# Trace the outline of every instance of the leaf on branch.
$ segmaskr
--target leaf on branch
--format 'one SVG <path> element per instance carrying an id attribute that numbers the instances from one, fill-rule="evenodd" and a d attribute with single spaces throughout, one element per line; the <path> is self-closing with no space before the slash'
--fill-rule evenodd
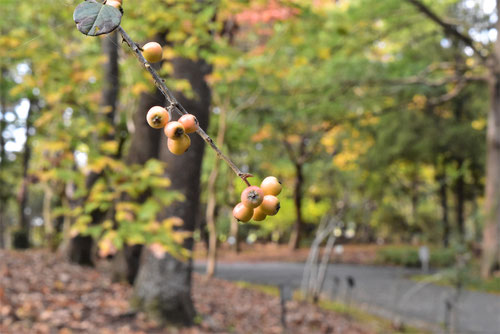
<path id="1" fill-rule="evenodd" d="M 73 17 L 79 31 L 88 36 L 96 36 L 109 33 L 116 29 L 120 25 L 122 14 L 119 10 L 111 6 L 105 5 L 100 3 L 85 1 L 76 7 Z"/>

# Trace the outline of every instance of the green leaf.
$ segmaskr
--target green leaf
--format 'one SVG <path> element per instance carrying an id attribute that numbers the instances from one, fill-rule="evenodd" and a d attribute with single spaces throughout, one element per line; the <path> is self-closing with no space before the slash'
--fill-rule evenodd
<path id="1" fill-rule="evenodd" d="M 73 17 L 79 31 L 88 36 L 96 36 L 109 33 L 116 29 L 120 25 L 122 14 L 119 10 L 111 6 L 104 5 L 100 3 L 85 1 L 76 7 Z"/>

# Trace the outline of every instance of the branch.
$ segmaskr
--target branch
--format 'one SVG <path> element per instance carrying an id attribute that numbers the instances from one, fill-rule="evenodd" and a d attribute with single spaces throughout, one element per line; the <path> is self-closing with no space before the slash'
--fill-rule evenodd
<path id="1" fill-rule="evenodd" d="M 146 68 L 153 78 L 156 86 L 165 97 L 170 104 L 167 108 L 170 112 L 175 111 L 181 116 L 188 113 L 185 109 L 176 99 L 171 91 L 167 87 L 164 81 L 150 64 L 143 56 L 138 46 L 124 30 L 120 25 L 117 29 L 123 39 L 132 50 L 142 65 Z M 225 161 L 238 177 L 239 177 L 249 186 L 251 185 L 246 178 L 252 177 L 252 174 L 244 173 L 225 155 L 222 152 L 204 130 L 199 127 L 196 132 L 216 153 L 218 157 Z"/>
<path id="2" fill-rule="evenodd" d="M 434 107 L 435 106 L 445 103 L 453 99 L 459 95 L 465 87 L 467 82 L 463 81 L 459 81 L 451 91 L 439 97 L 429 100 L 429 105 Z"/>
<path id="3" fill-rule="evenodd" d="M 447 22 L 442 19 L 428 7 L 419 0 L 405 0 L 418 9 L 421 13 L 428 17 L 431 20 L 443 28 L 444 32 L 447 34 L 455 37 L 462 41 L 471 48 L 478 56 L 484 63 L 488 58 L 475 46 L 472 38 L 466 34 L 460 32 L 456 27 L 456 26 Z"/>

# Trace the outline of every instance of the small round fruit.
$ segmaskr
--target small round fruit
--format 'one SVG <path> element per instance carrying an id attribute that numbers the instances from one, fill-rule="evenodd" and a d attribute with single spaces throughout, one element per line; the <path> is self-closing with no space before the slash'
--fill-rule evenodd
<path id="1" fill-rule="evenodd" d="M 272 195 L 276 196 L 281 192 L 282 188 L 281 182 L 275 177 L 273 176 L 268 176 L 262 181 L 261 186 L 260 186 L 263 191 L 265 195 Z"/>
<path id="2" fill-rule="evenodd" d="M 109 0 L 106 2 L 106 6 L 107 5 L 114 7 L 118 9 L 120 9 L 122 5 L 122 2 L 117 0 Z"/>
<path id="3" fill-rule="evenodd" d="M 242 203 L 238 203 L 233 209 L 233 215 L 238 221 L 243 222 L 248 222 L 252 217 L 254 213 L 253 209 L 246 206 Z"/>
<path id="4" fill-rule="evenodd" d="M 162 57 L 162 52 L 163 54 L 162 48 L 160 44 L 156 42 L 149 42 L 142 47 L 143 51 L 143 55 L 145 59 L 149 62 L 153 63 L 161 61 Z"/>
<path id="5" fill-rule="evenodd" d="M 256 186 L 249 186 L 242 192 L 241 197 L 241 202 L 246 206 L 250 208 L 256 208 L 262 203 L 264 196 L 262 189 Z"/>
<path id="6" fill-rule="evenodd" d="M 190 114 L 186 114 L 181 117 L 180 117 L 178 121 L 184 126 L 186 133 L 192 133 L 196 131 L 198 127 L 198 121 L 196 117 L 194 115 Z"/>
<path id="7" fill-rule="evenodd" d="M 276 196 L 270 195 L 265 195 L 263 199 L 262 203 L 260 206 L 261 210 L 267 215 L 269 215 L 273 216 L 277 214 L 280 209 L 280 204 L 279 200 Z"/>
<path id="8" fill-rule="evenodd" d="M 185 133 L 185 131 L 184 127 L 181 123 L 176 121 L 172 121 L 167 124 L 164 129 L 165 134 L 168 138 L 173 139 L 178 139 L 182 137 Z"/>
<path id="9" fill-rule="evenodd" d="M 159 106 L 155 106 L 151 108 L 150 109 L 147 114 L 147 121 L 149 125 L 153 128 L 158 129 L 162 128 L 167 124 L 169 120 L 169 116 L 168 111 L 164 108 Z"/>
<path id="10" fill-rule="evenodd" d="M 191 140 L 189 136 L 185 134 L 184 134 L 178 139 L 174 139 L 168 138 L 167 143 L 168 148 L 170 152 L 176 155 L 181 155 L 186 152 L 189 148 L 191 143 Z"/>
<path id="11" fill-rule="evenodd" d="M 259 207 L 255 208 L 254 211 L 252 218 L 252 220 L 257 221 L 263 221 L 266 217 L 267 216 L 262 210 L 260 205 Z"/>

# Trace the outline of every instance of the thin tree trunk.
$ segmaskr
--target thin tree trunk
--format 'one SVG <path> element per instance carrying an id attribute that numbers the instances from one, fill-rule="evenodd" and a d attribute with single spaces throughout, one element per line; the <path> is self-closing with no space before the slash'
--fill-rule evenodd
<path id="1" fill-rule="evenodd" d="M 44 188 L 44 192 L 42 208 L 42 215 L 44 223 L 44 238 L 49 248 L 53 250 L 54 244 L 54 240 L 55 228 L 53 220 L 52 222 L 51 207 L 52 199 L 53 195 L 53 191 L 50 184 L 45 184 L 43 188 Z"/>
<path id="2" fill-rule="evenodd" d="M 303 165 L 299 163 L 296 163 L 295 166 L 296 177 L 294 189 L 294 202 L 296 214 L 296 221 L 293 228 L 290 238 L 289 243 L 289 249 L 293 251 L 297 249 L 299 245 L 300 241 L 301 234 L 303 226 L 302 208 L 302 204 L 303 196 L 302 191 L 304 180 Z"/>
<path id="3" fill-rule="evenodd" d="M 179 260 L 167 253 L 162 259 L 156 257 L 147 249 L 143 255 L 138 275 L 135 284 L 135 301 L 140 309 L 147 311 L 149 315 L 167 323 L 192 324 L 195 315 L 195 311 L 191 296 L 191 285 L 192 259 Z M 199 188 L 202 160 L 205 146 L 203 140 L 198 136 L 192 136 L 192 143 L 190 149 L 181 156 L 174 156 L 168 151 L 165 136 L 161 136 L 161 144 L 160 159 L 167 163 L 166 175 L 171 181 L 171 189 L 183 193 L 185 201 L 174 203 L 163 212 L 159 217 L 179 216 L 183 221 L 182 230 L 191 232 L 194 230 L 199 200 Z M 206 64 L 201 61 L 196 62 L 186 59 L 173 59 L 174 77 L 188 79 L 197 98 L 188 100 L 184 95 L 176 93 L 176 97 L 186 109 L 197 117 L 200 125 L 203 129 L 207 129 L 209 114 L 210 92 L 203 77 L 209 72 Z M 182 246 L 191 251 L 193 247 L 193 238 L 187 238 Z"/>
<path id="4" fill-rule="evenodd" d="M 19 210 L 19 223 L 20 229 L 26 242 L 26 248 L 29 248 L 30 242 L 30 225 L 29 220 L 26 213 L 26 208 L 28 201 L 29 193 L 28 195 L 29 187 L 28 189 L 29 180 L 28 176 L 29 164 L 31 157 L 31 140 L 30 129 L 32 124 L 32 120 L 33 110 L 35 107 L 37 102 L 33 100 L 30 100 L 30 105 L 27 116 L 26 121 L 25 130 L 25 134 L 26 140 L 24 146 L 23 160 L 22 171 L 22 181 L 20 189 L 18 196 Z"/>
<path id="5" fill-rule="evenodd" d="M 439 183 L 439 194 L 442 212 L 443 236 L 443 247 L 448 248 L 449 246 L 450 229 L 449 220 L 448 195 L 447 197 L 446 173 L 444 166 L 442 173 L 438 175 L 437 180 Z"/>
<path id="6" fill-rule="evenodd" d="M 0 117 L 1 115 L 0 124 L 0 172 L 5 171 L 6 156 L 5 151 L 5 140 L 3 136 L 3 133 L 6 127 L 6 123 L 5 118 L 7 101 L 6 100 L 6 86 L 4 85 L 7 69 L 4 67 L 0 67 Z M 5 248 L 5 223 L 4 219 L 5 211 L 5 206 L 7 198 L 5 191 L 6 191 L 6 187 L 4 186 L 3 182 L 4 175 L 0 174 L 0 249 Z"/>
<path id="7" fill-rule="evenodd" d="M 458 169 L 460 170 L 459 175 L 456 181 L 455 187 L 456 205 L 456 212 L 457 226 L 459 234 L 459 238 L 462 243 L 465 239 L 465 230 L 464 213 L 465 195 L 464 190 L 465 192 L 465 183 L 463 174 L 461 170 L 462 168 L 463 162 L 460 158 L 458 161 Z"/>
<path id="8" fill-rule="evenodd" d="M 207 189 L 207 206 L 206 215 L 207 227 L 209 231 L 209 244 L 208 251 L 207 268 L 206 272 L 209 277 L 212 277 L 215 273 L 216 266 L 217 236 L 215 216 L 216 200 L 216 186 L 220 165 L 220 160 L 216 159 L 215 163 L 208 180 Z M 218 127 L 218 131 L 216 141 L 216 145 L 219 147 L 223 147 L 225 137 L 226 125 L 226 108 L 224 107 L 220 109 Z"/>

